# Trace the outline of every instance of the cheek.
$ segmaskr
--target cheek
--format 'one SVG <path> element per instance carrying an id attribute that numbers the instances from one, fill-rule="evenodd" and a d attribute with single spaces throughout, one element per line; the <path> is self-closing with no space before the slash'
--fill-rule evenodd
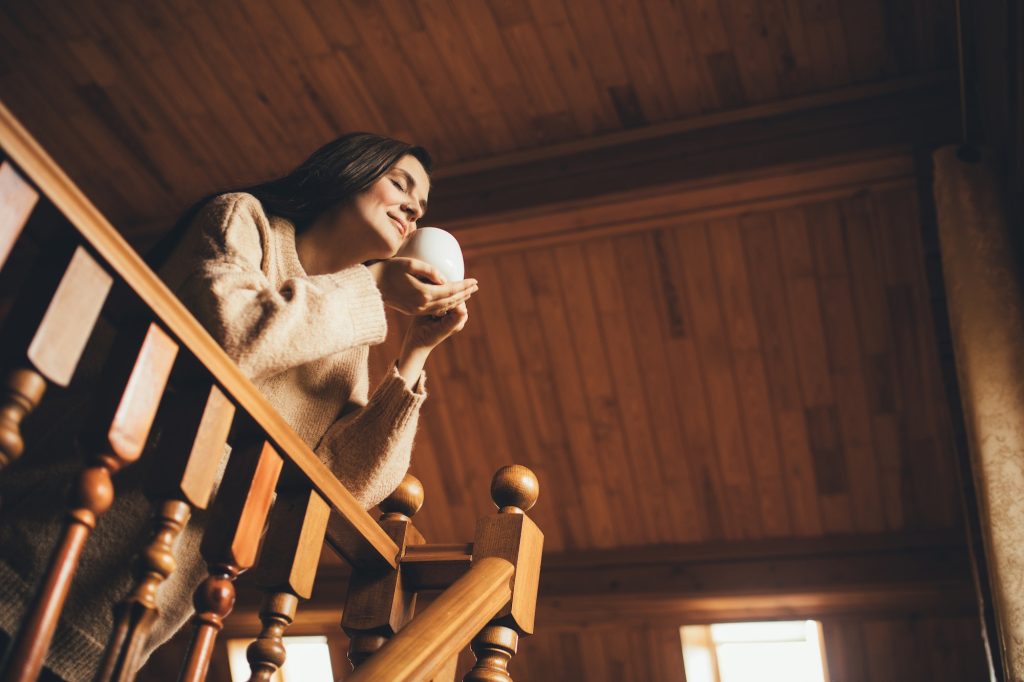
<path id="1" fill-rule="evenodd" d="M 390 180 L 382 179 L 377 182 L 371 189 L 369 193 L 375 203 L 386 206 L 401 204 L 404 199 L 404 194 L 392 184 Z"/>

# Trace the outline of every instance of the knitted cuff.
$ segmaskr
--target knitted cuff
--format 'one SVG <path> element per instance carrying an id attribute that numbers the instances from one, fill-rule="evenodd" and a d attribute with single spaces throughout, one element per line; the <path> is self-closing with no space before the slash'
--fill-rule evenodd
<path id="1" fill-rule="evenodd" d="M 411 388 L 407 387 L 405 380 L 399 373 L 396 365 L 392 365 L 388 374 L 384 377 L 371 397 L 367 408 L 380 415 L 385 424 L 393 424 L 396 431 L 403 429 L 411 418 L 416 416 L 420 407 L 427 397 L 425 385 L 426 379 L 425 371 L 421 373 Z"/>

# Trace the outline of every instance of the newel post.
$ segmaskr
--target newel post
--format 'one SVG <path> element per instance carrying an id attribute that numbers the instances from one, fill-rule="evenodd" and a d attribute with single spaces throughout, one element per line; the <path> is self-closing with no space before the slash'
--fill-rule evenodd
<path id="1" fill-rule="evenodd" d="M 525 514 L 537 501 L 539 494 L 539 482 L 531 470 L 521 465 L 509 465 L 498 470 L 492 479 L 491 497 L 499 509 L 497 514 L 480 519 L 477 526 L 473 555 L 474 564 L 486 557 L 497 557 L 508 560 L 514 567 L 511 600 L 472 641 L 471 645 L 477 663 L 463 680 L 478 682 L 513 682 L 507 668 L 517 650 L 519 636 L 533 634 L 544 535 L 534 522 Z"/>
<path id="2" fill-rule="evenodd" d="M 407 585 L 400 568 L 383 573 L 373 573 L 357 570 L 352 576 L 341 625 L 350 638 L 348 657 L 355 669 L 377 651 L 412 618 L 415 610 L 416 594 Z M 407 474 L 397 489 L 378 506 L 383 513 L 378 522 L 399 548 L 399 556 L 404 555 L 406 546 L 423 544 L 425 540 L 412 524 L 412 518 L 424 503 L 424 491 L 421 482 L 412 475 Z"/>

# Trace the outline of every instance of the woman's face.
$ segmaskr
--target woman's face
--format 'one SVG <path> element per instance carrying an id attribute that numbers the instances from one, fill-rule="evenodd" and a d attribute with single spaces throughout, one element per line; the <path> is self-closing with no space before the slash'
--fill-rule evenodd
<path id="1" fill-rule="evenodd" d="M 353 201 L 342 207 L 338 218 L 347 222 L 352 221 L 361 228 L 359 232 L 367 238 L 367 247 L 372 253 L 367 254 L 367 259 L 391 258 L 409 234 L 416 229 L 418 220 L 422 217 L 426 209 L 430 185 L 429 177 L 423 166 L 415 157 L 407 155 L 400 159 L 367 190 L 355 197 Z"/>

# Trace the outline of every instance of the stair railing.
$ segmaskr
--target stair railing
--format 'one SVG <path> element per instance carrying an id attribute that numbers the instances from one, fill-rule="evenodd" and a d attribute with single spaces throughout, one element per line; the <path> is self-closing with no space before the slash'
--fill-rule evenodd
<path id="1" fill-rule="evenodd" d="M 194 595 L 193 638 L 178 680 L 204 680 L 217 636 L 234 603 L 236 576 L 256 566 L 254 578 L 267 594 L 260 615 L 263 630 L 248 651 L 253 680 L 269 680 L 286 659 L 282 635 L 293 620 L 300 600 L 310 596 L 322 547 L 325 543 L 354 567 L 341 627 L 348 633 L 355 680 L 454 680 L 458 652 L 471 642 L 478 661 L 465 680 L 511 680 L 507 669 L 520 635 L 532 633 L 543 536 L 526 514 L 540 492 L 533 472 L 516 464 L 498 470 L 490 492 L 500 512 L 480 520 L 472 545 L 428 545 L 411 521 L 423 502 L 423 487 L 410 475 L 380 507 L 384 513 L 376 523 L 273 408 L 188 311 L 10 113 L 0 103 L 0 268 L 21 240 L 41 240 L 40 256 L 6 317 L 0 343 L 0 474 L 32 448 L 22 438 L 21 423 L 39 404 L 50 385 L 68 386 L 111 297 L 125 295 L 140 313 L 111 317 L 117 332 L 80 438 L 88 458 L 65 509 L 63 528 L 48 569 L 0 671 L 4 682 L 26 682 L 37 679 L 89 535 L 114 501 L 117 472 L 144 457 L 151 461 L 144 490 L 154 509 L 152 540 L 139 550 L 137 583 L 113 616 L 115 624 L 98 680 L 132 680 L 158 612 L 157 591 L 174 569 L 173 545 L 195 509 L 211 509 L 200 550 L 209 574 Z M 418 593 L 445 590 L 427 610 L 413 618 Z M 226 443 L 231 453 L 215 497 L 213 492 Z M 147 451 L 147 440 L 155 424 L 162 435 Z"/>

